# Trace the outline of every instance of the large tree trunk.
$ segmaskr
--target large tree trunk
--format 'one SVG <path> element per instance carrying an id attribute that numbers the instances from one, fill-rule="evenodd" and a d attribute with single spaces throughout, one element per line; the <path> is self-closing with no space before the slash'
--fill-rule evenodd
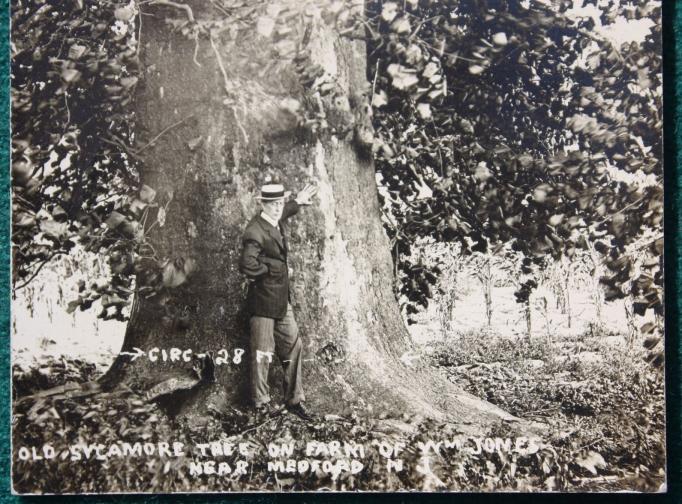
<path id="1" fill-rule="evenodd" d="M 495 419 L 511 417 L 494 406 L 462 392 L 418 361 L 409 365 L 400 358 L 412 348 L 392 290 L 393 274 L 388 241 L 383 232 L 372 161 L 358 153 L 350 141 L 328 135 L 315 138 L 298 128 L 292 115 L 281 106 L 285 97 L 303 101 L 303 89 L 292 67 L 270 56 L 268 42 L 254 34 L 239 37 L 238 42 L 200 39 L 195 61 L 195 43 L 170 29 L 161 17 L 182 16 L 182 11 L 155 7 L 155 17 L 143 16 L 141 51 L 144 67 L 137 104 L 138 141 L 143 144 L 177 122 L 141 153 L 145 160 L 142 182 L 156 189 L 160 206 L 167 204 L 164 226 L 155 225 L 149 236 L 158 257 L 196 259 L 198 269 L 187 284 L 175 289 L 168 305 L 185 316 L 170 325 L 154 302 L 137 298 L 125 339 L 123 350 L 178 347 L 199 352 L 248 348 L 246 322 L 241 310 L 244 297 L 244 279 L 237 266 L 244 226 L 258 208 L 254 196 L 268 174 L 280 179 L 289 189 L 301 189 L 306 182 L 317 181 L 320 190 L 312 206 L 303 208 L 290 222 L 290 263 L 292 267 L 292 303 L 304 346 L 304 383 L 308 405 L 316 412 L 348 413 L 351 409 L 374 414 L 411 412 L 461 422 L 472 430 L 488 426 Z M 324 98 L 329 123 L 360 121 L 366 110 L 365 44 L 341 39 L 319 26 L 313 30 L 309 45 L 314 59 L 338 79 L 337 98 Z M 215 384 L 200 383 L 173 401 L 181 414 L 203 413 L 209 407 L 224 411 L 230 404 L 245 404 L 246 358 L 239 364 L 215 366 Z M 170 389 L 192 386 L 192 380 L 179 379 L 179 363 L 163 365 L 121 355 L 106 378 L 158 391 L 161 381 Z M 196 19 L 214 15 L 206 1 L 192 4 Z M 276 395 L 281 388 L 281 375 L 275 358 L 271 382 Z M 226 94 L 226 82 L 235 92 Z M 356 113 L 348 112 L 348 102 Z"/>

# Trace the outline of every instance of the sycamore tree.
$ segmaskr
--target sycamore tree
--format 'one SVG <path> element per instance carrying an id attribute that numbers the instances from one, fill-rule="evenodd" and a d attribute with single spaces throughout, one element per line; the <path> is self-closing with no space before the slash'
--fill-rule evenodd
<path id="1" fill-rule="evenodd" d="M 568 1 L 554 9 L 537 2 L 472 1 L 446 2 L 279 1 L 249 2 L 238 0 L 185 1 L 149 0 L 139 2 L 18 0 L 12 4 L 13 236 L 14 289 L 21 289 L 49 261 L 78 247 L 108 258 L 109 281 L 82 285 L 69 310 L 99 308 L 101 317 L 129 320 L 122 353 L 102 382 L 109 387 L 122 383 L 145 390 L 150 398 L 171 398 L 175 411 L 189 415 L 228 408 L 240 399 L 245 374 L 237 356 L 247 336 L 242 312 L 243 280 L 237 269 L 242 227 L 257 209 L 253 198 L 262 182 L 278 179 L 294 190 L 313 180 L 319 185 L 318 202 L 297 217 L 292 227 L 292 298 L 304 342 L 309 400 L 316 409 L 409 410 L 471 422 L 472 429 L 507 414 L 454 388 L 410 357 L 411 343 L 402 322 L 393 286 L 397 277 L 410 301 L 424 305 L 438 276 L 406 261 L 412 242 L 420 237 L 459 242 L 465 252 L 509 245 L 533 264 L 549 256 L 572 255 L 598 234 L 602 238 L 608 300 L 622 296 L 635 284 L 641 310 L 662 310 L 660 261 L 637 265 L 624 250 L 646 231 L 654 230 L 651 243 L 643 244 L 660 258 L 662 206 L 660 148 L 660 5 L 617 2 L 602 8 L 605 24 L 623 14 L 657 20 L 645 42 L 617 47 L 596 35 L 590 21 L 566 14 Z M 126 352 L 153 347 L 195 348 L 209 355 L 190 367 L 131 359 Z M 658 183 L 644 185 L 613 176 L 614 172 L 650 174 Z"/>

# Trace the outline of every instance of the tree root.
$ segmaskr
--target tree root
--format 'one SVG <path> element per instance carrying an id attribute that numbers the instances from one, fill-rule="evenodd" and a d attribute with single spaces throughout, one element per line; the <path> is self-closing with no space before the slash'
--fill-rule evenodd
<path id="1" fill-rule="evenodd" d="M 194 15 L 192 9 L 189 5 L 175 2 L 168 0 L 150 0 L 148 5 L 159 5 L 171 7 L 185 11 L 190 22 L 195 22 Z"/>

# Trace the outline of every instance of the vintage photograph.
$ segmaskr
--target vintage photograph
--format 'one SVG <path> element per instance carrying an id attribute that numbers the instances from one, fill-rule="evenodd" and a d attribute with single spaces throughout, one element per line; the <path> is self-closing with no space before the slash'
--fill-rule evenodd
<path id="1" fill-rule="evenodd" d="M 13 0 L 11 4 L 12 248 L 12 487 L 16 494 L 299 492 L 666 492 L 664 325 L 661 4 L 654 0 Z"/>

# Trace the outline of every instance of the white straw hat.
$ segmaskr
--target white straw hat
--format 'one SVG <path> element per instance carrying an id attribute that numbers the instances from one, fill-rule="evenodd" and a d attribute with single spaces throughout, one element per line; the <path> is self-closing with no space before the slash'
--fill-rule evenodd
<path id="1" fill-rule="evenodd" d="M 266 184 L 261 187 L 261 192 L 259 196 L 256 196 L 256 199 L 263 201 L 273 201 L 286 198 L 291 195 L 291 191 L 285 191 L 283 185 L 279 184 Z"/>

